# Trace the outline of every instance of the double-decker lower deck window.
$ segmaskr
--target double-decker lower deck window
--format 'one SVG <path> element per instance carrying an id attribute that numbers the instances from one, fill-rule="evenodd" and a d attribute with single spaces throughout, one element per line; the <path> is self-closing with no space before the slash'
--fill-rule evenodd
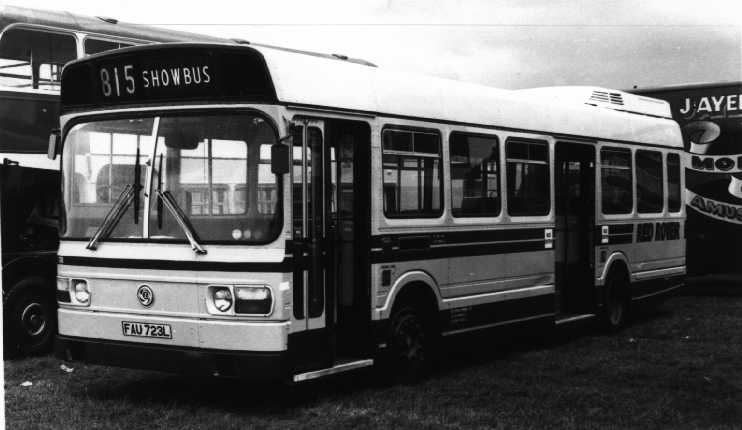
<path id="1" fill-rule="evenodd" d="M 637 182 L 636 180 L 637 211 L 640 213 L 657 213 L 663 211 L 663 186 L 662 155 L 659 151 L 637 150 L 635 156 Z"/>
<path id="2" fill-rule="evenodd" d="M 668 210 L 671 212 L 679 212 L 681 208 L 681 177 L 680 158 L 679 154 L 671 153 L 667 155 L 667 170 L 668 192 Z"/>
<path id="3" fill-rule="evenodd" d="M 453 132 L 449 138 L 450 157 L 452 214 L 457 217 L 494 216 L 499 215 L 501 206 L 499 179 L 499 163 L 498 140 L 495 136 L 468 135 L 463 133 Z"/>
<path id="4" fill-rule="evenodd" d="M 438 217 L 442 211 L 442 194 L 441 179 L 442 175 L 440 138 L 438 134 L 426 131 L 388 129 L 383 131 L 383 195 L 384 212 L 387 217 Z"/>
<path id="5" fill-rule="evenodd" d="M 550 181 L 548 147 L 545 141 L 518 139 L 509 139 L 506 143 L 506 163 L 508 202 L 508 214 L 515 216 L 540 216 L 548 214 L 551 206 L 550 197 Z"/>
<path id="6" fill-rule="evenodd" d="M 631 152 L 629 149 L 621 148 L 606 147 L 601 150 L 601 174 L 602 212 L 605 214 L 627 214 L 632 212 L 633 208 L 633 197 Z"/>

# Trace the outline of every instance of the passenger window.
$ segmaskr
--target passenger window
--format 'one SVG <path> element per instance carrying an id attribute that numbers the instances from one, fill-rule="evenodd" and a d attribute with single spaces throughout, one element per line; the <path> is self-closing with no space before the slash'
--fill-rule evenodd
<path id="1" fill-rule="evenodd" d="M 15 88 L 26 88 L 50 90 L 59 90 L 60 86 L 62 65 L 76 58 L 76 40 L 72 35 L 17 28 L 11 28 L 5 32 L 0 40 L 0 85 Z"/>
<path id="2" fill-rule="evenodd" d="M 667 155 L 667 170 L 668 192 L 668 210 L 671 212 L 679 212 L 681 209 L 681 177 L 680 158 L 679 154 L 671 153 Z"/>
<path id="3" fill-rule="evenodd" d="M 550 209 L 550 180 L 547 142 L 518 139 L 509 139 L 506 144 L 506 163 L 508 203 L 508 214 L 515 216 L 537 216 L 549 214 Z"/>
<path id="4" fill-rule="evenodd" d="M 660 152 L 643 150 L 637 150 L 635 156 L 636 171 L 637 179 L 636 183 L 637 205 L 637 211 L 640 213 L 657 213 L 663 211 L 663 187 L 662 156 Z"/>
<path id="5" fill-rule="evenodd" d="M 498 140 L 495 136 L 470 135 L 454 132 L 449 138 L 450 158 L 452 214 L 457 217 L 494 216 L 499 215 L 501 208 L 501 202 L 499 182 L 499 163 Z"/>
<path id="6" fill-rule="evenodd" d="M 601 149 L 601 177 L 602 211 L 605 214 L 627 214 L 632 212 L 633 206 L 633 183 L 631 157 L 631 153 L 630 149 L 614 148 L 609 147 Z"/>
<path id="7" fill-rule="evenodd" d="M 133 44 L 114 41 L 87 38 L 84 43 L 84 51 L 86 55 L 90 55 L 99 53 L 111 50 L 118 49 L 126 47 L 133 46 Z"/>
<path id="8" fill-rule="evenodd" d="M 434 133 L 418 131 L 386 129 L 383 133 L 383 198 L 384 212 L 387 217 L 438 217 L 442 211 L 442 192 L 441 181 L 442 173 L 440 136 Z"/>

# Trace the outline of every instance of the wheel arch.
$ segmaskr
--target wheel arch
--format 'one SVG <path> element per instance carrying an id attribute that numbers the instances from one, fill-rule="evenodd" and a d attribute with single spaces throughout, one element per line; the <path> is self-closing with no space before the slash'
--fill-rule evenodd
<path id="1" fill-rule="evenodd" d="M 606 262 L 596 284 L 600 285 L 604 285 L 608 276 L 612 271 L 619 270 L 623 270 L 626 274 L 629 281 L 631 280 L 631 273 L 629 261 L 625 254 L 620 251 L 614 251 L 606 260 Z"/>
<path id="2" fill-rule="evenodd" d="M 383 306 L 375 310 L 377 319 L 386 319 L 390 317 L 393 309 L 400 299 L 404 299 L 413 296 L 417 296 L 422 297 L 427 304 L 435 306 L 435 310 L 439 310 L 442 301 L 437 284 L 432 276 L 424 271 L 416 270 L 407 272 L 397 278 L 387 294 L 386 299 Z"/>
<path id="3" fill-rule="evenodd" d="M 26 279 L 38 279 L 45 283 L 49 283 L 51 289 L 50 294 L 54 294 L 54 287 L 56 272 L 56 261 L 54 257 L 44 256 L 35 256 L 31 257 L 26 257 L 16 258 L 3 267 L 2 275 L 3 295 L 4 297 L 12 287 Z"/>

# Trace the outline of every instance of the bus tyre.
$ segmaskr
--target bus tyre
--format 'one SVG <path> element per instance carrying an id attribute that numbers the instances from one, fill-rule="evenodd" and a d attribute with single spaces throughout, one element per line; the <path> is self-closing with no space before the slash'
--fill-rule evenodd
<path id="1" fill-rule="evenodd" d="M 403 382 L 417 382 L 429 373 L 432 367 L 434 351 L 434 332 L 429 318 L 425 318 L 425 314 L 415 307 L 408 305 L 403 305 L 393 311 L 390 324 L 390 359 L 393 373 Z"/>
<path id="2" fill-rule="evenodd" d="M 628 312 L 629 281 L 623 272 L 612 272 L 608 277 L 605 286 L 605 304 L 602 317 L 603 328 L 609 331 L 614 332 L 619 330 L 625 326 Z"/>
<path id="3" fill-rule="evenodd" d="M 9 289 L 4 301 L 5 325 L 5 339 L 4 346 L 7 355 L 12 356 L 18 353 L 25 354 L 34 354 L 48 351 L 52 344 L 56 328 L 56 304 L 52 295 L 53 289 L 44 278 L 26 278 Z"/>

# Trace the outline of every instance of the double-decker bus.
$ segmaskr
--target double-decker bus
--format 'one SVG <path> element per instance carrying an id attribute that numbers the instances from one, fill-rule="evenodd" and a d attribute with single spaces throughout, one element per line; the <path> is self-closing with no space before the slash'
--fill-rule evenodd
<path id="1" fill-rule="evenodd" d="M 45 11 L 0 5 L 0 164 L 0 218 L 2 222 L 2 267 L 4 343 L 6 353 L 43 351 L 50 346 L 56 329 L 55 276 L 56 264 L 58 204 L 60 187 L 59 164 L 50 161 L 46 155 L 50 130 L 59 127 L 59 91 L 62 66 L 69 61 L 112 49 L 154 42 L 209 40 L 218 39 L 186 33 L 162 30 L 144 26 L 120 23 L 114 19 L 85 17 L 64 12 Z"/>
<path id="2" fill-rule="evenodd" d="M 59 330 L 56 354 L 64 359 L 131 367 L 298 382 L 387 361 L 404 376 L 424 374 L 442 337 L 495 327 L 533 323 L 555 324 L 598 316 L 610 329 L 623 325 L 631 303 L 662 296 L 680 284 L 685 270 L 681 133 L 665 102 L 612 90 L 579 87 L 509 91 L 453 81 L 392 72 L 346 56 L 303 53 L 284 49 L 232 44 L 165 44 L 119 50 L 70 63 L 63 70 L 61 136 L 51 141 L 50 153 L 61 154 L 64 204 L 57 282 Z"/>

